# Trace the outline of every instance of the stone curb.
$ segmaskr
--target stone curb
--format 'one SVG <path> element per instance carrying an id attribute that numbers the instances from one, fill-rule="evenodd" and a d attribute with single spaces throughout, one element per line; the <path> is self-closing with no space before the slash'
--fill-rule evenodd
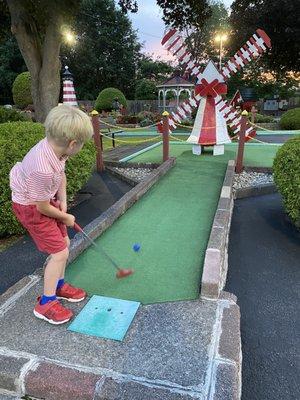
<path id="1" fill-rule="evenodd" d="M 235 191 L 234 198 L 237 199 L 256 196 L 260 196 L 268 194 L 276 193 L 278 191 L 276 185 L 271 183 L 267 184 L 263 184 L 249 187 L 241 188 L 240 188 Z"/>
<path id="2" fill-rule="evenodd" d="M 231 219 L 233 208 L 233 193 L 232 189 L 235 171 L 235 161 L 229 159 L 217 208 L 213 222 L 211 231 L 205 255 L 201 285 L 201 297 L 218 298 L 226 280 L 228 265 L 228 242 Z"/>
<path id="3" fill-rule="evenodd" d="M 235 364 L 219 363 L 217 366 L 215 374 L 215 386 L 213 395 L 210 400 L 240 400 L 239 374 L 238 368 Z"/>
<path id="4" fill-rule="evenodd" d="M 21 383 L 22 385 L 21 378 L 21 372 L 22 370 L 30 360 L 29 358 L 19 357 L 20 358 L 0 354 L 0 386 L 1 390 L 5 390 L 14 393 L 20 393 Z"/>
<path id="5" fill-rule="evenodd" d="M 221 333 L 219 341 L 218 350 L 218 355 L 222 358 L 230 360 L 240 366 L 241 362 L 241 348 L 240 325 L 240 310 L 237 304 L 232 303 L 228 306 L 223 308 L 223 312 L 221 324 Z"/>
<path id="6" fill-rule="evenodd" d="M 176 160 L 175 158 L 171 158 L 162 164 L 121 198 L 107 210 L 85 227 L 85 232 L 93 238 L 97 238 L 99 236 L 107 229 L 128 209 L 138 200 L 164 175 L 175 165 Z M 69 258 L 68 263 L 70 263 L 82 252 L 90 245 L 84 238 L 81 233 L 75 235 L 71 241 Z"/>
<path id="7" fill-rule="evenodd" d="M 25 394 L 31 398 L 50 400 L 120 400 L 118 399 L 127 400 L 187 400 L 202 399 L 201 395 L 196 396 L 183 390 L 172 390 L 175 388 L 154 385 L 142 380 L 133 380 L 120 376 L 115 377 L 103 375 L 67 365 L 61 365 L 57 363 L 37 358 L 34 359 L 16 356 L 8 356 L 0 355 L 0 398 L 2 393 L 8 394 L 12 396 L 24 396 Z"/>
<path id="8" fill-rule="evenodd" d="M 220 299 L 224 301 L 220 303 L 221 315 L 219 326 L 216 330 L 218 335 L 217 342 L 213 364 L 212 380 L 209 399 L 212 400 L 240 400 L 241 396 L 241 379 L 242 357 L 241 346 L 240 323 L 240 311 L 239 306 L 235 303 L 236 297 L 230 293 L 226 292 L 221 292 Z"/>
<path id="9" fill-rule="evenodd" d="M 29 370 L 24 380 L 25 393 L 30 396 L 50 400 L 69 400 L 73 399 L 88 400 L 93 400 L 97 382 L 104 378 L 100 375 L 94 374 L 77 370 L 71 368 L 53 364 L 48 362 L 40 362 L 37 368 Z"/>

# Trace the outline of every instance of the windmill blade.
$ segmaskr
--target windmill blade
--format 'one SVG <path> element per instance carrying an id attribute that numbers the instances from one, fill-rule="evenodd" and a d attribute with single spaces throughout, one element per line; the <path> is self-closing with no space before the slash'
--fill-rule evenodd
<path id="1" fill-rule="evenodd" d="M 191 114 L 193 108 L 198 107 L 201 98 L 202 97 L 198 94 L 192 96 L 188 99 L 183 102 L 175 111 L 170 113 L 169 117 L 169 121 L 170 133 L 177 128 L 177 124 L 179 124 Z M 157 124 L 157 128 L 160 133 L 163 133 L 163 122 L 161 121 Z"/>
<path id="2" fill-rule="evenodd" d="M 173 28 L 169 28 L 166 33 L 161 42 L 164 48 L 171 52 L 171 54 L 177 57 L 180 63 L 186 64 L 186 71 L 198 78 L 199 78 L 200 74 L 200 69 L 197 65 L 193 60 L 193 57 L 187 49 L 184 40 L 181 35 L 179 31 Z"/>
<path id="3" fill-rule="evenodd" d="M 225 79 L 227 79 L 236 72 L 265 51 L 271 47 L 271 41 L 268 35 L 261 29 L 257 29 L 255 33 L 249 39 L 244 46 L 241 47 L 236 53 L 223 67 L 221 72 Z"/>
<path id="4" fill-rule="evenodd" d="M 238 135 L 240 131 L 240 127 L 242 119 L 242 118 L 239 112 L 232 107 L 229 103 L 224 100 L 223 100 L 221 96 L 219 96 L 216 100 L 216 107 L 217 109 L 224 117 L 229 126 L 232 128 L 235 135 Z M 248 122 L 246 126 L 246 129 L 245 134 L 246 140 L 248 140 L 256 135 L 256 131 L 254 127 Z"/>

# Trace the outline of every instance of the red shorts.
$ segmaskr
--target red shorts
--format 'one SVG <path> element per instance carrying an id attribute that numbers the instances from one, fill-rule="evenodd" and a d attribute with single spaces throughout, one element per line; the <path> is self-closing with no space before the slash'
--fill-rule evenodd
<path id="1" fill-rule="evenodd" d="M 19 221 L 27 230 L 40 251 L 50 254 L 54 254 L 64 250 L 67 246 L 65 239 L 64 239 L 67 235 L 67 229 L 65 224 L 55 219 L 42 214 L 37 210 L 36 205 L 24 205 L 13 203 L 12 206 L 14 213 Z M 59 203 L 54 201 L 49 202 L 58 209 L 59 207 Z"/>

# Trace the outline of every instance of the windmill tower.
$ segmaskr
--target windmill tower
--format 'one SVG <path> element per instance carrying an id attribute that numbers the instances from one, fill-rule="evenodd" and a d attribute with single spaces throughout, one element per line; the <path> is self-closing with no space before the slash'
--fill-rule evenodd
<path id="1" fill-rule="evenodd" d="M 227 93 L 227 89 L 226 80 L 239 70 L 266 50 L 271 46 L 271 41 L 267 34 L 259 28 L 240 50 L 219 70 L 211 60 L 207 65 L 202 72 L 193 60 L 191 55 L 188 51 L 180 34 L 177 30 L 172 28 L 167 31 L 162 41 L 162 45 L 175 56 L 177 57 L 180 63 L 186 64 L 187 72 L 196 77 L 197 81 L 194 95 L 179 106 L 169 117 L 170 131 L 174 130 L 191 112 L 193 108 L 198 108 L 194 125 L 190 136 L 186 141 L 193 144 L 193 154 L 201 154 L 201 150 L 202 146 L 214 145 L 214 154 L 224 154 L 224 144 L 229 143 L 231 140 L 228 134 L 227 123 L 233 130 L 235 134 L 239 133 L 241 121 L 241 115 L 230 104 L 223 100 L 222 95 Z M 250 123 L 246 128 L 246 137 L 248 139 L 256 134 Z M 158 130 L 162 132 L 162 124 L 158 123 Z"/>

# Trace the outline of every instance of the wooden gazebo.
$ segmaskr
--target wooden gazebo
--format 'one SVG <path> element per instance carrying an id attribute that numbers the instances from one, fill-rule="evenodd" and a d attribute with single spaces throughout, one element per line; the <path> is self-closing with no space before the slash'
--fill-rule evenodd
<path id="1" fill-rule="evenodd" d="M 172 108 L 177 108 L 180 103 L 180 95 L 185 92 L 189 95 L 187 96 L 190 97 L 194 94 L 194 90 L 195 84 L 180 76 L 176 75 L 156 87 L 158 88 L 158 105 L 159 109 L 168 110 Z M 175 96 L 176 101 L 172 104 L 167 104 L 166 97 L 168 92 L 173 92 Z"/>

